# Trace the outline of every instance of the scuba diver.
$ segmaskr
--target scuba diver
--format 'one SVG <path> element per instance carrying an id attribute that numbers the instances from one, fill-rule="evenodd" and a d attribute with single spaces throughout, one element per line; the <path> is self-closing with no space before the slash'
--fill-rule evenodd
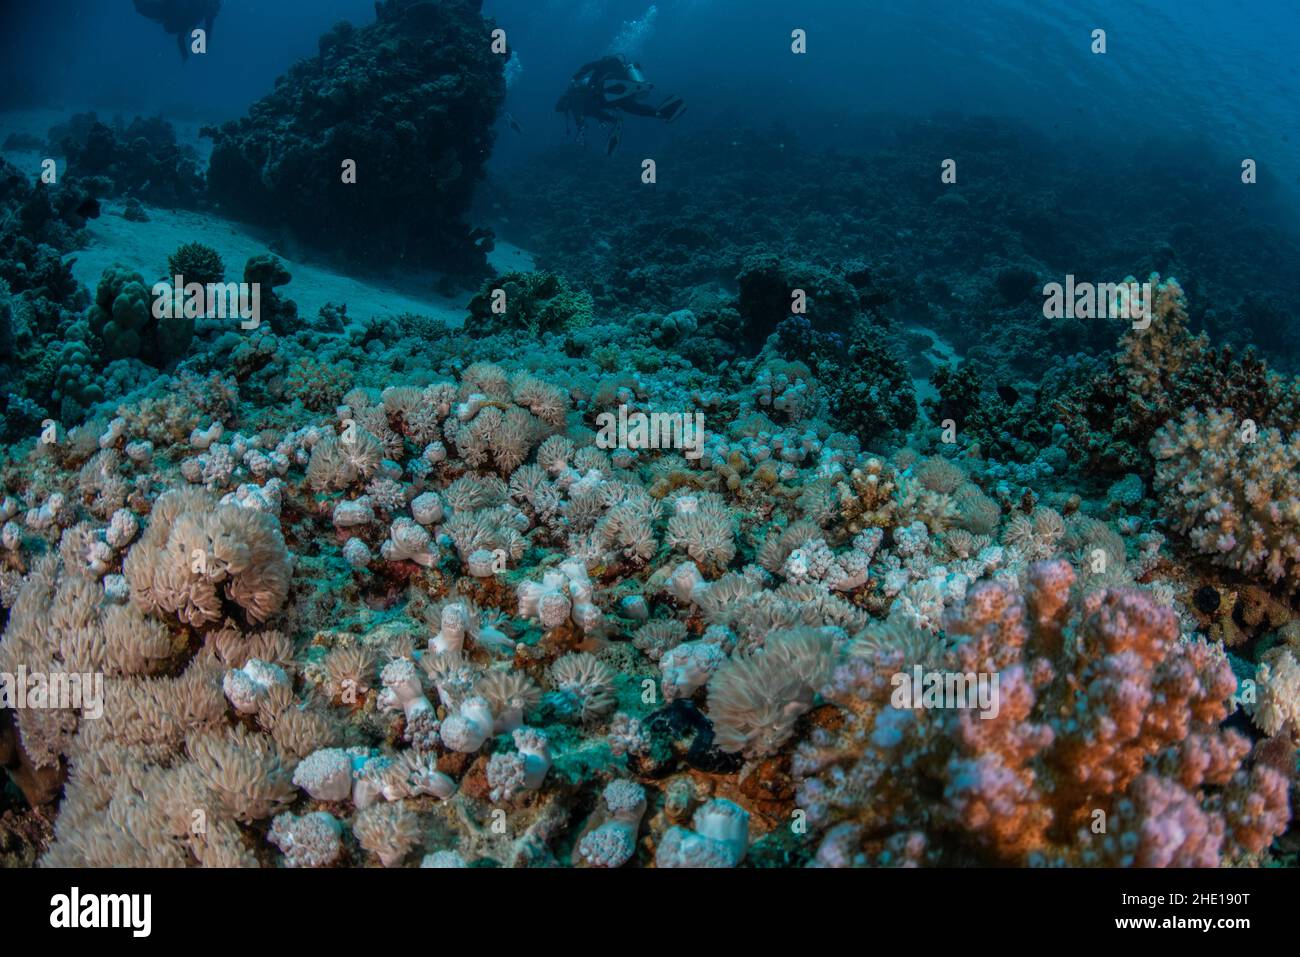
<path id="1" fill-rule="evenodd" d="M 576 124 L 579 143 L 584 143 L 587 120 L 594 120 L 603 127 L 611 124 L 613 128 L 606 147 L 607 156 L 616 149 L 621 139 L 622 119 L 618 113 L 661 119 L 671 124 L 685 111 L 684 100 L 672 95 L 656 108 L 640 99 L 654 87 L 646 81 L 639 66 L 621 55 L 611 55 L 584 65 L 573 76 L 569 87 L 557 103 L 554 110 L 565 114 L 566 122 L 571 116 Z"/>
<path id="2" fill-rule="evenodd" d="M 134 0 L 135 10 L 145 17 L 161 24 L 166 33 L 175 34 L 183 62 L 187 60 L 190 52 L 189 44 L 192 31 L 201 24 L 210 37 L 214 21 L 221 8 L 221 0 Z"/>

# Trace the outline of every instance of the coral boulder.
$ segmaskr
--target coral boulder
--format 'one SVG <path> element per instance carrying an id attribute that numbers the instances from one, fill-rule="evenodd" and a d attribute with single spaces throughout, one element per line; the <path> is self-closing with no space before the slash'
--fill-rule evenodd
<path id="1" fill-rule="evenodd" d="M 376 4 L 377 22 L 359 29 L 341 22 L 319 40 L 319 56 L 299 62 L 277 81 L 275 91 L 252 106 L 248 117 L 203 131 L 215 140 L 208 176 L 210 194 L 227 212 L 250 221 L 289 227 L 307 242 L 328 235 L 350 259 L 391 266 L 394 260 L 466 277 L 484 273 L 488 235 L 473 231 L 463 222 L 476 181 L 480 179 L 493 142 L 492 126 L 504 97 L 503 56 L 491 51 L 490 25 L 481 17 L 477 0 L 436 3 L 390 0 Z"/>

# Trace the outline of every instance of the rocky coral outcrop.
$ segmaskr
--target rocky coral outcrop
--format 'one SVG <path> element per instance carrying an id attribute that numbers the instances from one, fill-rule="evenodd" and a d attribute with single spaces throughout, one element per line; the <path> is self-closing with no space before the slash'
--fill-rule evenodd
<path id="1" fill-rule="evenodd" d="M 291 228 L 307 243 L 329 236 L 333 252 L 373 265 L 431 268 L 476 281 L 483 274 L 491 236 L 469 228 L 464 219 L 493 142 L 492 128 L 505 93 L 503 57 L 491 51 L 490 26 L 481 16 L 477 0 L 431 3 L 414 0 L 387 0 L 376 4 L 377 22 L 357 29 L 344 21 L 320 38 L 318 56 L 301 61 L 276 82 L 276 90 L 255 104 L 246 118 L 204 130 L 215 141 L 208 172 L 208 193 L 226 212 L 241 219 Z M 355 181 L 345 182 L 345 165 L 355 163 Z"/>
<path id="2" fill-rule="evenodd" d="M 50 140 L 66 156 L 68 173 L 80 180 L 94 178 L 102 187 L 102 195 L 108 197 L 131 197 L 153 204 L 173 208 L 194 208 L 203 202 L 204 181 L 198 156 L 193 148 L 179 144 L 173 126 L 161 117 L 146 118 L 136 117 L 128 125 L 118 121 L 112 126 L 100 122 L 94 113 L 74 116 L 68 125 L 50 130 Z"/>

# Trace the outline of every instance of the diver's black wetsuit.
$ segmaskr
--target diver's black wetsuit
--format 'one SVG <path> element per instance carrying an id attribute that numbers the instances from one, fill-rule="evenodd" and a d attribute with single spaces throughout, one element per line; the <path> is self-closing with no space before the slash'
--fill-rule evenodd
<path id="1" fill-rule="evenodd" d="M 684 102 L 678 97 L 670 97 L 657 108 L 639 99 L 653 86 L 644 80 L 639 67 L 622 56 L 607 56 L 586 64 L 574 73 L 569 87 L 557 103 L 555 110 L 573 118 L 581 139 L 589 119 L 603 125 L 615 125 L 609 148 L 611 152 L 617 144 L 621 123 L 618 113 L 674 121 L 684 110 Z"/>
<path id="2" fill-rule="evenodd" d="M 182 59 L 188 59 L 191 32 L 201 24 L 207 33 L 211 35 L 215 19 L 221 8 L 221 0 L 134 0 L 134 7 L 138 13 L 160 24 L 166 33 L 175 34 Z"/>

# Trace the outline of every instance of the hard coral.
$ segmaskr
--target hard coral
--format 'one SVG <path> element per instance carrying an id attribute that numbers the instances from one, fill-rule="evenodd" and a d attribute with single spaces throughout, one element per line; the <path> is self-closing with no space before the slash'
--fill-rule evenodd
<path id="1" fill-rule="evenodd" d="M 1275 583 L 1291 593 L 1300 588 L 1300 431 L 1288 438 L 1276 429 L 1259 429 L 1241 422 L 1231 412 L 1213 409 L 1203 414 L 1191 408 L 1157 432 L 1150 445 L 1156 464 L 1155 488 L 1175 528 L 1185 537 L 1194 550 L 1212 562 Z"/>
<path id="2" fill-rule="evenodd" d="M 1115 590 L 1081 599 L 1071 594 L 1075 578 L 1068 565 L 1059 561 L 1033 565 L 1023 590 L 1008 582 L 981 584 L 946 619 L 948 637 L 956 642 L 943 666 L 954 673 L 1001 676 L 997 714 L 967 709 L 913 710 L 896 707 L 891 690 L 903 659 L 885 648 L 851 656 L 822 690 L 853 717 L 840 735 L 819 732 L 795 754 L 796 773 L 802 778 L 799 799 L 820 826 L 856 820 L 863 847 L 879 850 L 900 833 L 912 829 L 954 838 L 925 852 L 937 863 L 950 862 L 952 852 L 991 862 L 1143 865 L 1211 865 L 1257 853 L 1285 828 L 1289 815 L 1281 776 L 1266 766 L 1245 762 L 1251 746 L 1240 734 L 1219 728 L 1235 683 L 1225 658 L 1203 641 L 1180 641 L 1176 616 L 1140 592 Z M 1164 824 L 1175 813 L 1185 826 L 1177 829 Z M 922 793 L 941 795 L 932 801 L 917 801 Z"/>
<path id="3" fill-rule="evenodd" d="M 488 281 L 469 304 L 470 319 L 466 323 L 467 330 L 474 338 L 495 335 L 507 330 L 520 330 L 532 336 L 554 332 L 562 333 L 591 324 L 593 316 L 593 303 L 589 293 L 572 289 L 564 278 L 547 272 L 511 272 Z"/>
<path id="4" fill-rule="evenodd" d="M 219 283 L 224 280 L 225 266 L 218 252 L 211 247 L 199 242 L 191 242 L 182 245 L 168 257 L 168 277 L 181 276 L 184 284 L 197 283 L 206 287 L 209 283 Z"/>
<path id="5" fill-rule="evenodd" d="M 164 365 L 181 357 L 189 347 L 194 331 L 194 319 L 181 315 L 160 319 L 155 317 L 150 289 L 140 275 L 118 264 L 104 271 L 98 285 L 94 304 L 87 314 L 90 330 L 102 344 L 105 355 L 110 359 L 137 358 Z"/>

